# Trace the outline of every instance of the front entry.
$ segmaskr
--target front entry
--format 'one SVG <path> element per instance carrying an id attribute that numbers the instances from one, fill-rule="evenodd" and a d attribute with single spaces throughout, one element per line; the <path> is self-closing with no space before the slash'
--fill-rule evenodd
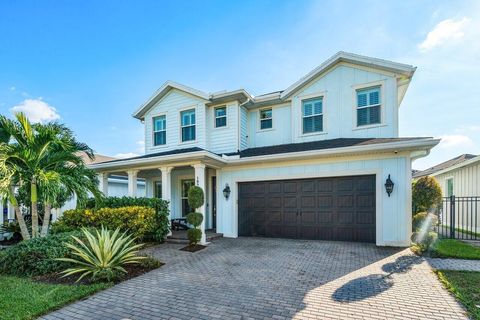
<path id="1" fill-rule="evenodd" d="M 254 182 L 239 183 L 238 214 L 239 236 L 259 236 L 285 238 L 375 242 L 376 228 L 375 218 L 376 210 L 376 197 L 375 175 L 362 176 L 337 177 Z"/>
<path id="2" fill-rule="evenodd" d="M 217 191 L 216 182 L 216 176 L 213 176 L 211 181 L 212 185 L 212 229 L 216 230 L 216 210 L 217 212 L 216 203 L 216 189 Z"/>

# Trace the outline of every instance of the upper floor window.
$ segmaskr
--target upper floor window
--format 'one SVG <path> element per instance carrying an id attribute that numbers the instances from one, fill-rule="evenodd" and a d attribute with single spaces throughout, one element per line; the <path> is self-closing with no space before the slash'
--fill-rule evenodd
<path id="1" fill-rule="evenodd" d="M 308 133 L 319 132 L 323 132 L 323 100 L 322 96 L 317 98 L 302 100 L 302 110 L 303 132 L 304 134 Z"/>
<path id="2" fill-rule="evenodd" d="M 182 142 L 188 141 L 192 141 L 196 139 L 195 128 L 195 109 L 189 109 L 191 110 L 182 111 L 181 114 L 181 130 Z"/>
<path id="3" fill-rule="evenodd" d="M 381 123 L 381 107 L 380 86 L 372 88 L 357 90 L 357 126 L 362 126 L 366 125 L 379 124 Z"/>
<path id="4" fill-rule="evenodd" d="M 272 109 L 270 108 L 268 109 L 266 109 L 260 110 L 260 128 L 261 130 L 266 129 L 271 129 L 272 127 Z"/>
<path id="5" fill-rule="evenodd" d="M 227 111 L 226 106 L 221 106 L 223 107 L 218 107 L 214 109 L 215 115 L 215 128 L 224 127 L 227 125 Z"/>
<path id="6" fill-rule="evenodd" d="M 166 143 L 166 117 L 167 116 L 163 115 L 162 116 L 154 117 L 153 120 L 153 130 L 154 146 L 163 145 L 167 144 Z"/>

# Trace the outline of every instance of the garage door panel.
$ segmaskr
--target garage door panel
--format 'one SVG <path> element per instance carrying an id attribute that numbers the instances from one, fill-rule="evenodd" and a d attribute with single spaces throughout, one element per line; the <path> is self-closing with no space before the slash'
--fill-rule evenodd
<path id="1" fill-rule="evenodd" d="M 258 236 L 311 239 L 375 242 L 375 175 L 361 176 L 272 181 L 239 183 L 239 223 L 239 236 Z"/>

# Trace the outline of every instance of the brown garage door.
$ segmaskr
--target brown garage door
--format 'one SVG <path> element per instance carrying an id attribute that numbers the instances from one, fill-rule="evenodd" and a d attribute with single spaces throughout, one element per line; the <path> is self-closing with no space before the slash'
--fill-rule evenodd
<path id="1" fill-rule="evenodd" d="M 303 239 L 336 240 L 346 241 L 375 242 L 375 175 L 359 176 L 272 181 L 250 182 L 239 183 L 239 198 L 238 205 L 239 209 L 238 222 L 240 236 L 258 236 Z"/>

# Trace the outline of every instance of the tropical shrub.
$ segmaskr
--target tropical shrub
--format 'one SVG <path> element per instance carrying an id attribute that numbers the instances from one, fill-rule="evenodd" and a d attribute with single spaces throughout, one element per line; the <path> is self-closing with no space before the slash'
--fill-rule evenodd
<path id="1" fill-rule="evenodd" d="M 92 198 L 87 201 L 86 208 L 90 209 L 111 208 L 117 208 L 133 206 L 139 206 L 153 208 L 155 211 L 155 232 L 153 236 L 155 241 L 163 241 L 170 230 L 170 222 L 168 219 L 169 214 L 168 201 L 156 198 L 137 197 L 105 197 L 97 199 Z"/>
<path id="2" fill-rule="evenodd" d="M 442 192 L 440 186 L 435 178 L 427 176 L 425 176 L 412 183 L 412 204 L 413 214 L 420 212 L 439 209 L 442 201 Z"/>
<path id="3" fill-rule="evenodd" d="M 55 260 L 75 265 L 61 272 L 66 276 L 77 274 L 81 275 L 77 281 L 89 275 L 93 281 L 112 281 L 118 278 L 122 274 L 126 274 L 125 265 L 130 264 L 140 264 L 145 257 L 137 256 L 138 251 L 144 245 L 140 244 L 135 244 L 135 238 L 125 232 L 121 234 L 118 228 L 113 232 L 103 227 L 99 230 L 95 230 L 94 234 L 84 228 L 82 231 L 86 241 L 82 240 L 74 236 L 70 236 L 75 240 L 75 244 L 67 242 L 65 244 L 74 258 L 59 258 Z"/>
<path id="4" fill-rule="evenodd" d="M 61 271 L 68 267 L 67 263 L 55 260 L 56 258 L 69 257 L 69 250 L 63 243 L 73 243 L 72 235 L 83 239 L 83 234 L 78 231 L 74 232 L 51 235 L 41 238 L 36 238 L 20 242 L 20 243 L 1 251 L 0 260 L 0 274 L 8 274 L 22 276 L 34 276 L 47 274 Z"/>
<path id="5" fill-rule="evenodd" d="M 200 213 L 194 211 L 204 204 L 204 192 L 200 187 L 196 186 L 192 186 L 188 191 L 188 202 L 190 207 L 192 208 L 193 212 L 188 214 L 186 218 L 189 224 L 193 225 L 193 228 L 187 231 L 187 236 L 190 242 L 190 245 L 196 245 L 201 239 L 202 235 L 202 231 L 198 228 L 203 221 L 203 215 Z"/>
<path id="6" fill-rule="evenodd" d="M 79 229 L 85 227 L 100 228 L 101 226 L 113 230 L 118 228 L 122 231 L 127 231 L 135 237 L 143 240 L 148 239 L 155 239 L 158 234 L 158 227 L 155 212 L 153 208 L 136 206 L 129 207 L 90 209 L 78 209 L 65 211 L 60 219 L 52 225 L 52 233 L 63 232 L 73 229 Z"/>

